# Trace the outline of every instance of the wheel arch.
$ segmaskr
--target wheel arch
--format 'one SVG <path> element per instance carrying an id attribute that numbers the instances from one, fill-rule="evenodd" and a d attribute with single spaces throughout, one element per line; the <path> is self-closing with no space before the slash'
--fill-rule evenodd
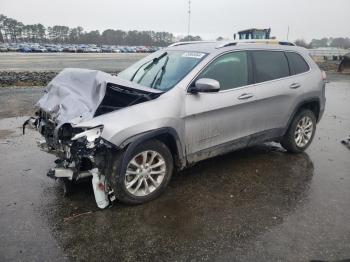
<path id="1" fill-rule="evenodd" d="M 125 140 L 120 144 L 120 149 L 125 150 L 124 159 L 128 157 L 139 144 L 144 142 L 148 140 L 155 139 L 159 140 L 167 146 L 173 156 L 174 161 L 174 165 L 175 165 L 177 169 L 182 169 L 186 166 L 186 162 L 181 142 L 179 136 L 177 132 L 174 128 L 168 127 L 165 127 L 157 129 L 148 131 L 131 137 Z M 122 172 L 126 167 L 125 161 L 122 161 Z"/>
<path id="2" fill-rule="evenodd" d="M 315 97 L 316 98 L 312 98 L 304 100 L 299 103 L 298 103 L 290 117 L 287 124 L 285 132 L 288 129 L 295 116 L 302 110 L 304 109 L 308 109 L 312 111 L 315 115 L 317 123 L 320 120 L 321 116 L 321 111 L 320 113 L 321 107 L 321 103 L 319 98 Z"/>

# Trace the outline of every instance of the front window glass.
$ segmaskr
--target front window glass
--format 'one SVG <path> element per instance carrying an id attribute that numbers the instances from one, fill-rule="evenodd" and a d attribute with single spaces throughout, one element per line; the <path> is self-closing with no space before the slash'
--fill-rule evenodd
<path id="1" fill-rule="evenodd" d="M 143 59 L 121 72 L 118 76 L 124 79 L 137 83 L 141 85 L 160 90 L 165 91 L 169 90 L 185 77 L 207 54 L 199 52 L 173 51 L 165 51 L 161 50 Z"/>
<path id="2" fill-rule="evenodd" d="M 248 61 L 246 52 L 242 51 L 238 51 L 222 55 L 209 65 L 200 75 L 197 79 L 202 78 L 208 78 L 217 80 L 220 84 L 220 90 L 225 90 L 239 87 L 243 86 L 248 85 Z"/>

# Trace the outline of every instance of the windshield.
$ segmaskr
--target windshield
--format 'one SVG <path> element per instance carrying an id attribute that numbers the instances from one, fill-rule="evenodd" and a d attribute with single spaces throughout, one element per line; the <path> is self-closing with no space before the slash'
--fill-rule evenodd
<path id="1" fill-rule="evenodd" d="M 206 55 L 206 53 L 196 52 L 174 51 L 164 51 L 160 50 L 134 64 L 118 74 L 119 77 L 137 83 L 141 85 L 160 90 L 165 91 L 169 90 L 174 86 L 188 74 Z"/>

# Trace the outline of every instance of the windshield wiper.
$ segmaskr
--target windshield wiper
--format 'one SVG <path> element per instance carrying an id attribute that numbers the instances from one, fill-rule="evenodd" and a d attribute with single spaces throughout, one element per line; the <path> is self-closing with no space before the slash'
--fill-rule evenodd
<path id="1" fill-rule="evenodd" d="M 147 64 L 149 63 L 149 65 L 146 65 L 148 66 L 144 68 L 145 72 L 147 69 L 147 71 L 151 69 L 153 66 L 153 65 L 157 64 L 159 60 L 160 60 L 167 55 L 167 52 L 164 52 L 164 53 L 160 55 L 161 56 L 155 58 L 152 60 L 146 62 L 141 65 L 135 72 L 132 76 L 130 80 L 131 81 L 133 81 L 135 77 L 141 68 L 142 68 Z M 141 81 L 142 79 L 144 75 L 141 77 Z M 138 82 L 140 82 L 139 80 Z"/>
<path id="2" fill-rule="evenodd" d="M 161 82 L 164 74 L 166 70 L 166 66 L 169 60 L 169 57 L 167 57 L 166 60 L 163 65 L 156 74 L 150 86 L 151 88 L 155 87 L 153 86 L 158 83 L 160 85 Z M 161 73 L 158 79 L 157 78 L 159 73 L 160 73 L 161 71 Z"/>

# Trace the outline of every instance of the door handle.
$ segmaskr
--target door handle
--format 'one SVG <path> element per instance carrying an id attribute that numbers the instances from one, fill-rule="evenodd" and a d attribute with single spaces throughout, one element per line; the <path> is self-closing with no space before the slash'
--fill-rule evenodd
<path id="1" fill-rule="evenodd" d="M 290 85 L 291 90 L 292 89 L 296 89 L 300 87 L 301 85 L 298 83 L 294 83 Z"/>
<path id="2" fill-rule="evenodd" d="M 253 97 L 253 94 L 249 93 L 245 93 L 241 95 L 237 98 L 241 100 L 252 98 L 250 97 Z"/>

